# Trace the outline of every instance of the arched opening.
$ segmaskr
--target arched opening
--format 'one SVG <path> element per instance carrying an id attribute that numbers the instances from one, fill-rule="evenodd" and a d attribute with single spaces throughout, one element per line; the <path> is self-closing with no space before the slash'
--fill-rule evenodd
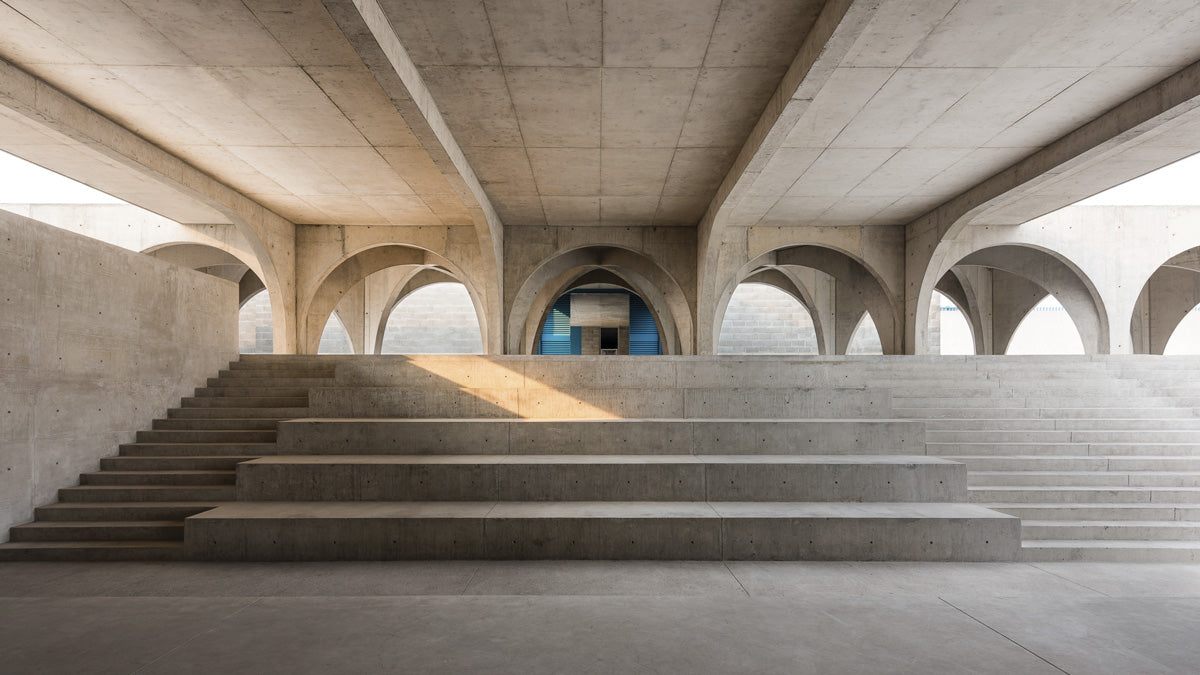
<path id="1" fill-rule="evenodd" d="M 269 294 L 264 288 L 248 298 L 240 307 L 238 319 L 239 353 L 246 354 L 269 354 L 274 352 L 273 335 L 273 321 Z"/>
<path id="2" fill-rule="evenodd" d="M 1080 355 L 1085 353 L 1081 336 L 1075 324 L 1061 303 L 1052 295 L 1048 295 L 1030 310 L 1021 321 L 1013 333 L 1005 353 L 1009 355 Z"/>
<path id="3" fill-rule="evenodd" d="M 1163 355 L 1200 355 L 1200 304 L 1190 310 L 1174 329 L 1163 350 Z"/>
<path id="4" fill-rule="evenodd" d="M 354 352 L 349 334 L 336 313 L 331 313 L 322 332 L 317 353 L 322 355 L 345 354 L 353 354 Z"/>
<path id="5" fill-rule="evenodd" d="M 875 323 L 868 312 L 864 312 L 861 319 L 853 332 L 846 349 L 846 355 L 883 355 L 882 343 Z"/>
<path id="6" fill-rule="evenodd" d="M 951 355 L 975 355 L 975 339 L 969 323 L 960 307 L 948 297 L 934 290 L 931 298 L 926 337 L 926 352 L 930 354 Z"/>
<path id="7" fill-rule="evenodd" d="M 652 329 L 657 336 L 659 353 L 670 354 L 691 353 L 693 342 L 691 309 L 681 286 L 654 261 L 636 251 L 608 246 L 592 246 L 562 252 L 541 262 L 518 288 L 511 305 L 508 317 L 507 349 L 510 354 L 541 354 L 540 343 L 547 318 L 553 317 L 553 309 L 563 295 L 591 284 L 601 284 L 636 295 L 646 306 L 654 322 L 653 328 L 642 326 L 647 343 Z M 550 340 L 563 340 L 561 336 L 549 335 Z"/>
<path id="8" fill-rule="evenodd" d="M 398 302 L 389 314 L 383 334 L 381 354 L 481 354 L 483 350 L 482 336 L 476 311 L 466 288 L 462 283 L 440 282 L 423 286 L 410 293 Z"/>
<path id="9" fill-rule="evenodd" d="M 744 282 L 737 286 L 727 305 L 722 323 L 717 350 L 717 354 L 819 354 L 817 334 L 810 312 L 796 297 L 774 286 L 762 283 Z"/>
<path id="10" fill-rule="evenodd" d="M 618 285 L 605 283 L 582 283 L 559 296 L 546 313 L 538 335 L 536 353 L 546 355 L 658 355 L 663 353 L 660 330 L 651 310 L 640 295 Z"/>

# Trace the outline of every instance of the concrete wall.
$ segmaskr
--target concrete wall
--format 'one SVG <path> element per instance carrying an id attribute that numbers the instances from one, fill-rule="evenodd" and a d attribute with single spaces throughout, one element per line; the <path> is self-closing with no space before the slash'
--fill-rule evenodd
<path id="1" fill-rule="evenodd" d="M 54 501 L 57 488 L 76 484 L 80 472 L 97 470 L 99 457 L 116 453 L 118 443 L 132 441 L 135 434 L 233 358 L 237 358 L 237 285 L 4 212 L 0 212 L 0 403 L 0 537 L 6 538 L 10 525 L 30 520 L 34 506 Z"/>

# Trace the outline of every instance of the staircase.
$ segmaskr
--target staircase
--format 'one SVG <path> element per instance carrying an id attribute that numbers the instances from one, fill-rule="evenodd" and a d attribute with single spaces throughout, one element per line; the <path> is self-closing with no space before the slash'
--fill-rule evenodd
<path id="1" fill-rule="evenodd" d="M 1200 360 L 1168 357 L 615 358 L 493 357 L 303 357 L 246 356 L 190 397 L 73 487 L 61 489 L 59 503 L 37 508 L 35 522 L 13 528 L 0 560 L 90 560 L 419 558 L 976 559 L 1160 561 L 1200 561 Z M 1016 522 L 995 512 L 1021 517 L 1019 552 L 992 548 Z"/>
<path id="2" fill-rule="evenodd" d="M 839 380 L 859 367 L 852 361 L 646 357 L 370 357 L 341 361 L 334 383 L 310 391 L 310 419 L 280 422 L 277 454 L 242 463 L 237 468 L 238 499 L 188 519 L 186 537 L 189 558 L 221 561 L 369 559 L 1012 560 L 1019 549 L 1019 520 L 966 502 L 966 470 L 961 464 L 926 456 L 923 424 L 890 418 L 888 394 L 858 379 Z"/>
<path id="3" fill-rule="evenodd" d="M 895 415 L 926 421 L 929 454 L 965 463 L 969 469 L 970 501 L 1022 518 L 1022 559 L 1032 561 L 1196 561 L 1200 559 L 1200 394 L 1196 359 L 1129 357 L 977 358 L 978 373 L 960 370 L 961 381 L 994 386 L 987 394 L 901 391 L 893 399 Z"/>
<path id="4" fill-rule="evenodd" d="M 10 528 L 10 542 L 0 545 L 0 561 L 33 560 L 53 561 L 152 560 L 180 560 L 184 554 L 184 519 L 236 498 L 235 468 L 238 463 L 273 452 L 278 421 L 307 415 L 308 388 L 328 383 L 333 374 L 332 362 L 294 364 L 271 358 L 243 357 L 181 402 L 181 407 L 168 410 L 167 418 L 154 420 L 151 429 L 138 432 L 134 443 L 120 445 L 118 455 L 101 459 L 99 471 L 81 475 L 79 486 L 59 489 L 59 502 L 36 508 L 35 521 Z"/>

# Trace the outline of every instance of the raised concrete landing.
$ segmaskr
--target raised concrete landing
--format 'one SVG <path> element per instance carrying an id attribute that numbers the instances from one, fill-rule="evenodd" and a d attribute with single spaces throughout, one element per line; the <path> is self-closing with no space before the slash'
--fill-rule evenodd
<path id="1" fill-rule="evenodd" d="M 1013 560 L 1019 540 L 1020 519 L 970 504 L 891 503 L 597 502 L 247 502 L 223 505 L 185 520 L 187 557 L 199 560 L 246 561 L 299 560 L 521 559 L 801 560 L 877 560 L 994 561 Z"/>
<path id="2" fill-rule="evenodd" d="M 778 454 L 926 454 L 924 424 L 908 420 L 842 419 L 600 419 L 596 420 L 382 419 L 302 419 L 279 422 L 276 452 L 283 454 L 456 454 Z"/>
<path id="3" fill-rule="evenodd" d="M 916 501 L 933 502 L 966 501 L 966 468 L 958 462 L 921 456 L 663 455 L 449 455 L 420 456 L 366 455 L 268 457 L 242 463 L 236 469 L 239 501 L 657 501 Z"/>

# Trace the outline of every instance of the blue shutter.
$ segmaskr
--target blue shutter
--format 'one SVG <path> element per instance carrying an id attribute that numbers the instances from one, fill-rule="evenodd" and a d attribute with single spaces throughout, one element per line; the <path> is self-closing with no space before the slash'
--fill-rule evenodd
<path id="1" fill-rule="evenodd" d="M 570 300 L 569 295 L 564 295 L 558 299 L 550 312 L 544 324 L 541 336 L 539 353 L 546 355 L 569 355 L 573 353 L 580 353 L 578 349 L 573 350 L 572 329 L 570 325 Z"/>
<path id="2" fill-rule="evenodd" d="M 661 354 L 658 331 L 652 315 L 648 308 L 639 296 L 630 294 L 629 355 L 656 355 Z"/>

